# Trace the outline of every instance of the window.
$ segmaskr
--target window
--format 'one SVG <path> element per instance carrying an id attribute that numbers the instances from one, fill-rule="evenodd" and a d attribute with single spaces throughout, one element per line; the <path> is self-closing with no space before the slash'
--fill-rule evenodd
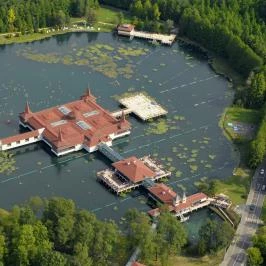
<path id="1" fill-rule="evenodd" d="M 85 122 L 86 121 L 81 120 L 75 123 L 77 124 L 77 125 L 84 130 L 87 130 L 92 128 L 93 127 Z"/>
<path id="2" fill-rule="evenodd" d="M 61 106 L 57 108 L 59 109 L 58 110 L 65 115 L 69 114 L 71 112 L 70 108 L 69 110 L 66 106 Z"/>

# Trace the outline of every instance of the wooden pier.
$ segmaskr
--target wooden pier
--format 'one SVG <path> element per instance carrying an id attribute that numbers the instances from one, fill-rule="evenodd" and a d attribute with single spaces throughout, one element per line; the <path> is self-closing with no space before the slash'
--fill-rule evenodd
<path id="1" fill-rule="evenodd" d="M 145 39 L 153 41 L 161 42 L 159 43 L 167 45 L 172 45 L 175 40 L 176 36 L 177 35 L 173 35 L 175 34 L 168 35 L 153 33 L 139 31 L 135 31 L 135 30 L 129 34 L 131 38 L 133 37 Z"/>
<path id="2" fill-rule="evenodd" d="M 117 28 L 118 35 L 127 36 L 131 39 L 135 38 L 133 37 L 149 40 L 155 42 L 155 41 L 165 45 L 172 45 L 176 38 L 176 35 L 174 34 L 167 35 L 165 34 L 153 33 L 141 31 L 136 31 L 134 27 L 134 25 L 128 24 L 121 24 L 123 25 L 119 25 Z"/>

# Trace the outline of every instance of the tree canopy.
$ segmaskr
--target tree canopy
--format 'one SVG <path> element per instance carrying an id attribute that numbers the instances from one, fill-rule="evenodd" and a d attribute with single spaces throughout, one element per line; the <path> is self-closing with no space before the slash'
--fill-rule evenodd
<path id="1" fill-rule="evenodd" d="M 79 266 L 97 266 L 120 265 L 129 257 L 134 249 L 138 247 L 141 251 L 140 255 L 141 261 L 148 263 L 158 258 L 162 262 L 167 262 L 169 255 L 180 253 L 187 241 L 187 235 L 184 228 L 176 218 L 167 213 L 163 214 L 159 219 L 157 229 L 154 228 L 150 219 L 146 213 L 141 213 L 135 209 L 129 210 L 126 215 L 125 230 L 121 231 L 113 221 L 101 221 L 96 218 L 95 215 L 86 210 L 77 209 L 73 201 L 62 198 L 52 198 L 48 200 L 43 200 L 37 197 L 34 197 L 24 204 L 20 206 L 14 206 L 12 210 L 5 215 L 0 215 L 0 265 L 41 266 L 64 266 L 68 265 Z M 118 254 L 123 254 L 122 258 Z"/>
<path id="2" fill-rule="evenodd" d="M 224 221 L 221 225 L 216 221 L 208 219 L 205 224 L 202 225 L 199 232 L 198 252 L 200 255 L 204 255 L 208 253 L 216 252 L 221 249 L 227 246 L 230 242 L 234 234 L 234 230 L 231 226 L 231 225 Z"/>

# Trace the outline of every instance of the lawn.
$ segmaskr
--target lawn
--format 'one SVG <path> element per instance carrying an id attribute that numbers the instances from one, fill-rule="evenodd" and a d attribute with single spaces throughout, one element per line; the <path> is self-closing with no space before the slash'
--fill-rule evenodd
<path id="1" fill-rule="evenodd" d="M 103 6 L 101 6 L 97 11 L 97 15 L 99 23 L 100 22 L 108 23 L 116 25 L 118 23 L 119 19 L 119 13 L 122 12 L 124 16 L 124 20 L 123 22 L 127 23 L 131 20 L 130 16 L 128 12 L 122 11 L 119 9 Z"/>
<path id="2" fill-rule="evenodd" d="M 260 122 L 261 118 L 261 112 L 257 110 L 247 109 L 239 107 L 228 107 L 230 108 L 226 108 L 225 118 L 225 122 L 239 122 L 251 124 L 257 124 Z"/>
<path id="3" fill-rule="evenodd" d="M 223 130 L 226 137 L 231 140 L 239 143 L 248 141 L 254 138 L 258 126 L 262 117 L 262 112 L 255 110 L 247 109 L 239 107 L 230 107 L 226 108 L 220 120 L 219 125 Z M 234 129 L 235 125 L 241 131 L 235 131 Z"/>
<path id="4" fill-rule="evenodd" d="M 235 170 L 234 175 L 227 180 L 223 181 L 224 180 L 219 180 L 217 186 L 218 193 L 222 193 L 228 196 L 235 205 L 245 204 L 247 195 L 249 191 L 250 181 L 252 173 L 253 172 L 247 169 L 239 168 Z"/>
<path id="5" fill-rule="evenodd" d="M 192 266 L 215 266 L 220 264 L 223 259 L 224 253 L 225 252 L 221 251 L 219 252 L 213 256 L 195 257 L 184 256 L 180 256 L 172 257 L 170 260 L 171 263 L 168 265 L 173 265 Z M 157 262 L 155 262 L 151 265 L 157 266 L 162 265 Z"/>
<path id="6" fill-rule="evenodd" d="M 106 24 L 105 27 L 109 25 L 113 30 L 113 27 L 117 25 L 119 21 L 119 15 L 120 11 L 122 14 L 123 12 L 124 18 L 123 22 L 128 23 L 131 21 L 131 18 L 128 12 L 119 10 L 119 9 L 114 8 L 105 6 L 101 6 L 100 8 L 96 10 L 97 20 L 97 22 L 95 26 L 96 27 L 101 26 L 102 28 L 104 24 Z M 83 17 L 81 18 L 72 18 L 70 19 L 70 23 L 76 23 L 84 21 L 86 19 Z"/>

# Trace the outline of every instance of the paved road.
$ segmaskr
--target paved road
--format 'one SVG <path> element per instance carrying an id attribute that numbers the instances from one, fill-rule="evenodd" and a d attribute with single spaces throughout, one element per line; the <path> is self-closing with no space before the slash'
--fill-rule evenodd
<path id="1" fill-rule="evenodd" d="M 251 246 L 251 241 L 252 237 L 255 233 L 260 222 L 260 216 L 265 194 L 265 189 L 263 192 L 262 187 L 265 183 L 266 186 L 266 175 L 260 175 L 258 170 L 255 174 L 253 178 L 245 209 L 242 214 L 241 221 L 238 227 L 234 238 L 231 244 L 226 253 L 223 261 L 220 266 L 235 266 L 246 265 L 246 261 L 247 257 L 245 252 L 247 248 Z M 252 210 L 249 208 L 252 204 L 256 207 Z M 262 168 L 266 169 L 266 162 Z"/>

